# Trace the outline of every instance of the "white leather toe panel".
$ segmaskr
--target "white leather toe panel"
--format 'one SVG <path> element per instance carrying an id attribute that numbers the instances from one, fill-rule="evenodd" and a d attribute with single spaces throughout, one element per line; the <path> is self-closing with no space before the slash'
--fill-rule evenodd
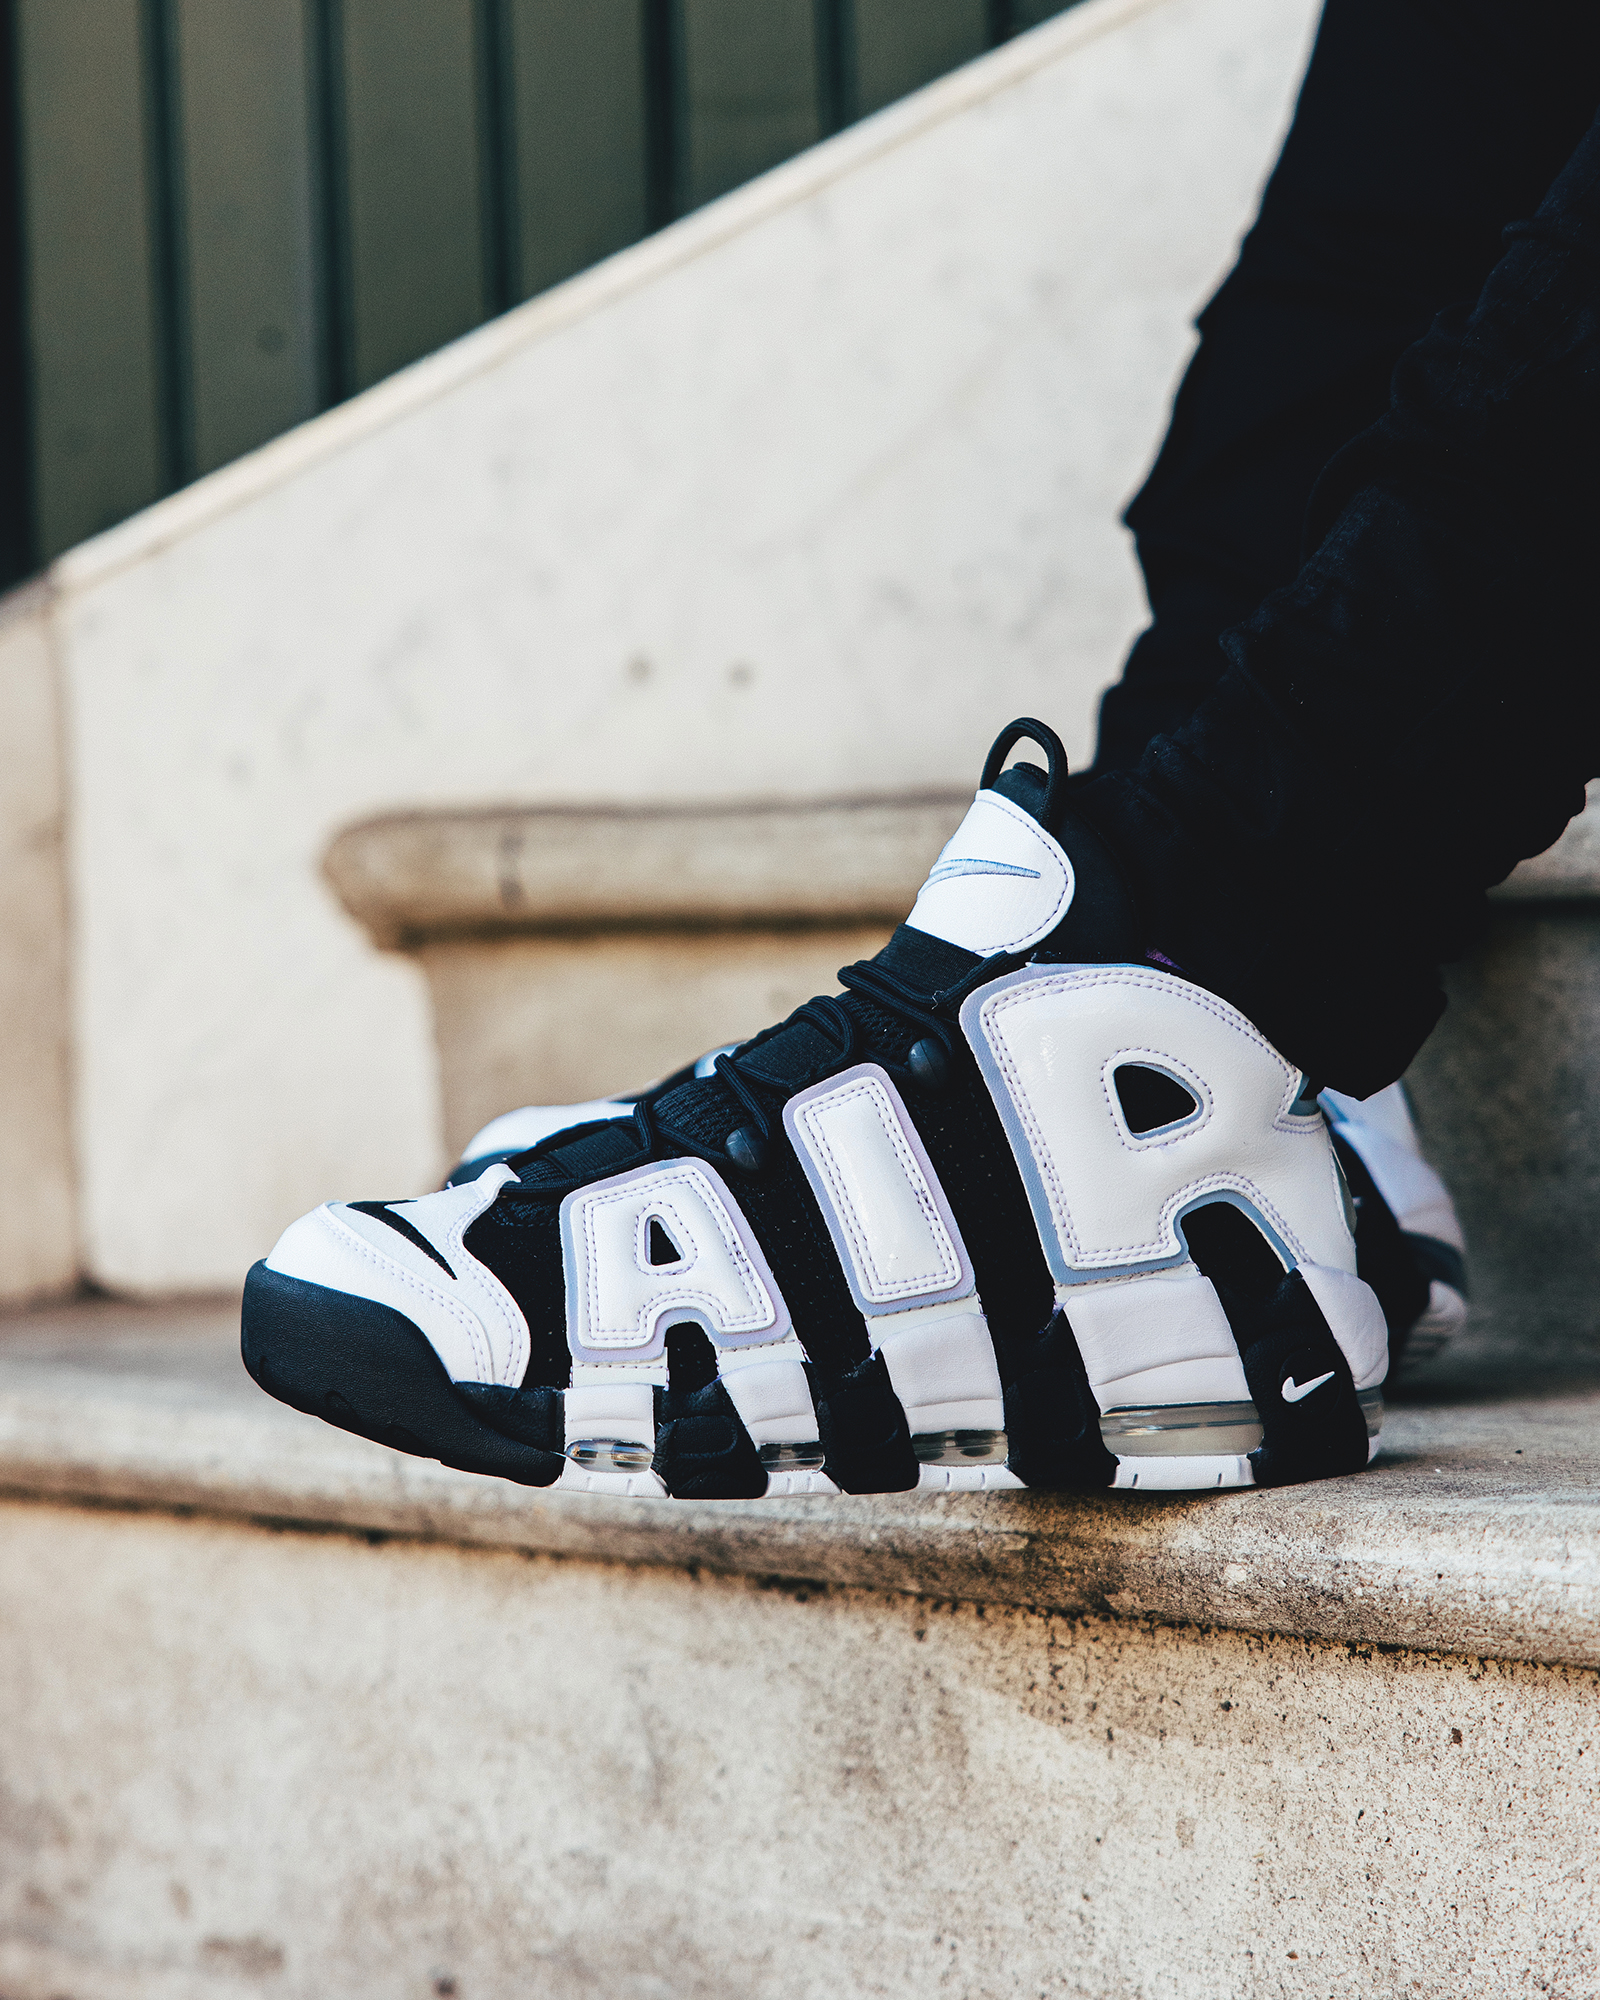
<path id="1" fill-rule="evenodd" d="M 493 1273 L 466 1250 L 462 1238 L 512 1175 L 498 1165 L 473 1182 L 415 1200 L 387 1205 L 437 1248 L 448 1270 L 435 1263 L 421 1248 L 380 1220 L 341 1204 L 327 1204 L 289 1226 L 266 1261 L 273 1271 L 393 1308 L 415 1323 L 427 1337 L 452 1380 L 518 1385 L 526 1369 L 530 1346 L 527 1324 L 513 1299 Z"/>

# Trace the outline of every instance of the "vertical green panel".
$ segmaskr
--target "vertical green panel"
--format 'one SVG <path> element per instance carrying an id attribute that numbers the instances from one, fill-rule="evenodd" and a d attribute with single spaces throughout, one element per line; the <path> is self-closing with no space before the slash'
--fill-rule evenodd
<path id="1" fill-rule="evenodd" d="M 647 230 L 644 39 L 640 0 L 529 0 L 509 0 L 515 175 L 514 245 L 518 268 L 512 273 L 514 295 L 523 299 L 641 237 Z"/>
<path id="2" fill-rule="evenodd" d="M 1012 32 L 1021 32 L 1058 14 L 1074 4 L 1074 0 L 1011 0 Z"/>
<path id="3" fill-rule="evenodd" d="M 683 0 L 683 110 L 685 129 L 681 142 L 681 208 L 690 209 L 745 181 L 808 146 L 819 137 L 817 31 L 812 0 Z"/>
<path id="4" fill-rule="evenodd" d="M 353 387 L 364 387 L 480 323 L 488 310 L 480 188 L 479 95 L 475 0 L 343 0 L 343 70 L 349 218 L 350 363 Z"/>
<path id="5" fill-rule="evenodd" d="M 855 0 L 857 106 L 863 116 L 983 53 L 989 45 L 989 10 L 985 0 Z"/>
<path id="6" fill-rule="evenodd" d="M 226 462 L 315 412 L 318 388 L 305 0 L 178 0 L 176 41 L 186 223 L 193 465 L 200 473 Z"/>
<path id="7" fill-rule="evenodd" d="M 35 528 L 39 555 L 47 558 L 159 497 L 164 483 L 148 167 L 140 0 L 18 0 L 24 223 L 33 414 Z"/>

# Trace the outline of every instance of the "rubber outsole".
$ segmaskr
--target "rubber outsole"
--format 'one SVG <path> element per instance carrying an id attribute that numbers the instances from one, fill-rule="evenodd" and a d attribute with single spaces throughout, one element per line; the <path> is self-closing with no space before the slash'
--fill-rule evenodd
<path id="1" fill-rule="evenodd" d="M 559 1454 L 521 1443 L 484 1424 L 455 1393 L 448 1376 L 427 1338 L 413 1322 L 394 1309 L 279 1273 L 258 1261 L 246 1280 L 241 1325 L 241 1353 L 246 1369 L 262 1389 L 279 1400 L 356 1435 L 466 1471 L 489 1474 L 532 1486 L 547 1486 L 560 1479 L 566 1460 Z"/>
<path id="2" fill-rule="evenodd" d="M 455 1388 L 421 1328 L 390 1307 L 275 1272 L 263 1262 L 253 1266 L 246 1283 L 241 1328 L 241 1358 L 255 1382 L 275 1398 L 346 1431 L 453 1467 L 538 1487 L 558 1485 L 565 1491 L 653 1499 L 673 1498 L 658 1472 L 612 1473 L 585 1471 L 563 1454 L 520 1441 L 485 1423 Z M 1170 1453 L 1114 1456 L 1104 1441 L 1110 1474 L 1102 1490 L 1195 1493 L 1259 1484 L 1251 1455 Z M 913 1491 L 1026 1491 L 1027 1481 L 1003 1463 L 966 1466 L 921 1464 Z M 765 1497 L 838 1493 L 841 1487 L 823 1471 L 781 1472 L 770 1477 Z M 1378 1447 L 1374 1436 L 1363 1439 L 1365 1458 Z"/>

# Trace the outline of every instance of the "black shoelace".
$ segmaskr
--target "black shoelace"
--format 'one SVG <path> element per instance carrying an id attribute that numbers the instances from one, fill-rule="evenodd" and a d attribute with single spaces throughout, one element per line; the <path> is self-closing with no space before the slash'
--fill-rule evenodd
<path id="1" fill-rule="evenodd" d="M 719 1147 L 709 1145 L 658 1116 L 657 1105 L 686 1085 L 684 1078 L 672 1078 L 637 1099 L 633 1116 L 640 1160 L 687 1155 L 749 1175 L 764 1168 L 772 1140 L 774 1096 L 780 1104 L 803 1088 L 869 1055 L 898 1086 L 936 1092 L 946 1086 L 957 1045 L 955 1017 L 969 991 L 1025 964 L 1025 957 L 1001 954 L 983 961 L 953 986 L 927 997 L 871 959 L 840 969 L 843 987 L 897 1020 L 922 1030 L 900 1062 L 865 1047 L 864 1024 L 837 996 L 818 996 L 805 1003 L 783 1022 L 715 1060 L 711 1074 L 726 1087 L 744 1115 Z M 537 1162 L 547 1170 L 535 1184 L 506 1183 L 500 1197 L 553 1201 L 597 1176 L 590 1164 L 565 1173 L 548 1171 L 558 1153 L 599 1130 L 616 1131 L 622 1120 L 557 1133 L 507 1163 L 520 1173 Z M 785 1082 L 743 1069 L 757 1050 L 802 1024 L 816 1028 L 831 1046 L 829 1054 L 806 1074 Z"/>

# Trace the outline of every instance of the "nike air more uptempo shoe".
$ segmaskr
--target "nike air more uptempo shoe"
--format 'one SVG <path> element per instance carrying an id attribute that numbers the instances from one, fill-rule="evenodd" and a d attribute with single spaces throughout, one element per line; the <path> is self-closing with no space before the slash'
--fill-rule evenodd
<path id="1" fill-rule="evenodd" d="M 1326 1089 L 1318 1097 L 1333 1134 L 1335 1152 L 1353 1193 L 1358 1274 L 1376 1293 L 1388 1329 L 1389 1384 L 1413 1379 L 1459 1332 L 1468 1314 L 1464 1235 L 1446 1184 L 1422 1152 L 1404 1086 L 1397 1082 L 1363 1101 Z M 631 1118 L 640 1099 L 658 1097 L 696 1076 L 711 1075 L 717 1055 L 734 1053 L 740 1045 L 731 1043 L 645 1090 L 623 1097 L 565 1105 L 525 1106 L 499 1116 L 474 1135 L 446 1183 L 451 1186 L 476 1179 L 486 1167 L 512 1158 L 556 1136 L 593 1123 Z"/>
<path id="2" fill-rule="evenodd" d="M 843 987 L 619 1117 L 612 1108 L 432 1196 L 327 1205 L 291 1226 L 246 1284 L 245 1364 L 269 1393 L 345 1428 L 464 1468 L 590 1492 L 693 1497 L 964 1488 L 1205 1490 L 1356 1472 L 1375 1451 L 1388 1342 L 1379 1302 L 1357 1275 L 1350 1198 L 1322 1110 L 1305 1079 L 1235 1007 L 1146 957 L 1135 914 L 1111 854 L 1063 804 L 1065 759 L 1051 731 L 1026 721 L 1001 733 L 968 816 L 936 862 L 908 920 L 876 958 L 842 971 Z M 1023 737 L 1046 749 L 1049 771 L 1003 761 Z"/>

